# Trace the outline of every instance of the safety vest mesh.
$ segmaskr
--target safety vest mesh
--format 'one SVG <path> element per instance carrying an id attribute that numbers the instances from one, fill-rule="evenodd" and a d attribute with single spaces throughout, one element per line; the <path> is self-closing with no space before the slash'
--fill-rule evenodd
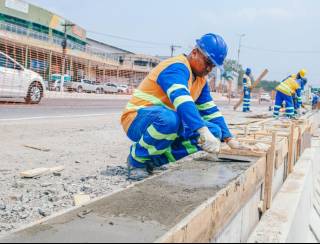
<path id="1" fill-rule="evenodd" d="M 281 92 L 289 96 L 293 96 L 300 87 L 300 86 L 295 77 L 292 76 L 290 77 L 284 81 L 280 83 L 280 84 L 276 89 L 276 90 Z"/>

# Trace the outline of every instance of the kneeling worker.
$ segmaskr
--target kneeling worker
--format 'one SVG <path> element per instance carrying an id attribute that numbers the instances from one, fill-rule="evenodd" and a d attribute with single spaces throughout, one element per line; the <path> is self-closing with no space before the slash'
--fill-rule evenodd
<path id="1" fill-rule="evenodd" d="M 133 141 L 128 159 L 128 168 L 129 178 L 136 180 L 142 179 L 153 173 L 153 169 L 176 161 L 202 150 L 210 154 L 219 154 L 221 142 L 226 142 L 232 149 L 243 149 L 243 145 L 233 139 L 224 118 L 212 99 L 209 87 L 205 77 L 211 72 L 214 67 L 222 67 L 227 54 L 227 45 L 221 36 L 214 34 L 206 34 L 198 41 L 196 46 L 189 55 L 182 55 L 165 60 L 152 70 L 134 93 L 123 114 L 121 120 L 122 125 L 129 138 Z"/>

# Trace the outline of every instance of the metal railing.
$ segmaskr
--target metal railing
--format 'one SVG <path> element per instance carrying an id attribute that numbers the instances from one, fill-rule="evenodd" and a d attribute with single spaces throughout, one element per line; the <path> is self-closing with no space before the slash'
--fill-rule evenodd
<path id="1" fill-rule="evenodd" d="M 51 44 L 56 45 L 61 47 L 62 41 L 63 43 L 63 38 L 58 37 L 54 36 L 53 37 L 48 35 L 49 34 L 42 33 L 26 28 L 12 24 L 8 23 L 0 22 L 0 30 L 7 31 L 16 34 L 21 35 L 32 38 L 38 40 L 46 42 Z M 68 40 L 68 48 L 71 49 L 81 51 L 86 53 L 92 55 L 108 60 L 119 62 L 119 57 L 115 56 L 110 53 L 102 52 L 101 50 L 94 48 L 82 45 L 81 45 L 70 40 Z"/>

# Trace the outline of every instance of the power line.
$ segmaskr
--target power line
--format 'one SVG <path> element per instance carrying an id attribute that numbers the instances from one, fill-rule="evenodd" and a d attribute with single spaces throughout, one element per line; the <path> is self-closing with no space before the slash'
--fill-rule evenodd
<path id="1" fill-rule="evenodd" d="M 86 31 L 89 33 L 90 33 L 103 36 L 109 37 L 111 38 L 124 40 L 133 42 L 146 44 L 150 45 L 161 46 L 169 46 L 172 44 L 168 43 L 162 43 L 146 41 L 134 39 L 126 37 L 120 36 L 109 34 L 99 32 L 88 30 Z"/>
<path id="2" fill-rule="evenodd" d="M 252 50 L 266 52 L 280 53 L 293 54 L 319 54 L 320 52 L 320 50 L 282 50 L 268 49 L 255 47 L 247 46 L 243 45 L 242 47 L 247 49 Z"/>

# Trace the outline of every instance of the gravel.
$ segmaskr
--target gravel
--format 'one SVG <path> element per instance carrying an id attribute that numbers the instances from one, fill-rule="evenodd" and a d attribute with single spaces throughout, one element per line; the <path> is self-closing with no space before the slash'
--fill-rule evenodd
<path id="1" fill-rule="evenodd" d="M 127 174 L 125 166 L 126 158 L 129 151 L 130 142 L 122 132 L 118 120 L 120 114 L 109 114 L 111 116 L 75 119 L 68 119 L 42 120 L 0 123 L 1 138 L 0 145 L 1 150 L 0 155 L 1 160 L 0 181 L 0 235 L 4 234 L 58 212 L 66 210 L 74 206 L 73 195 L 81 193 L 89 194 L 92 199 L 111 193 L 116 190 L 127 187 L 131 182 L 127 181 Z M 43 175 L 32 179 L 21 179 L 18 173 L 27 170 L 44 167 L 54 167 L 64 165 L 65 170 L 59 173 Z M 28 145 L 39 147 L 50 148 L 50 152 L 42 152 L 22 147 Z"/>

